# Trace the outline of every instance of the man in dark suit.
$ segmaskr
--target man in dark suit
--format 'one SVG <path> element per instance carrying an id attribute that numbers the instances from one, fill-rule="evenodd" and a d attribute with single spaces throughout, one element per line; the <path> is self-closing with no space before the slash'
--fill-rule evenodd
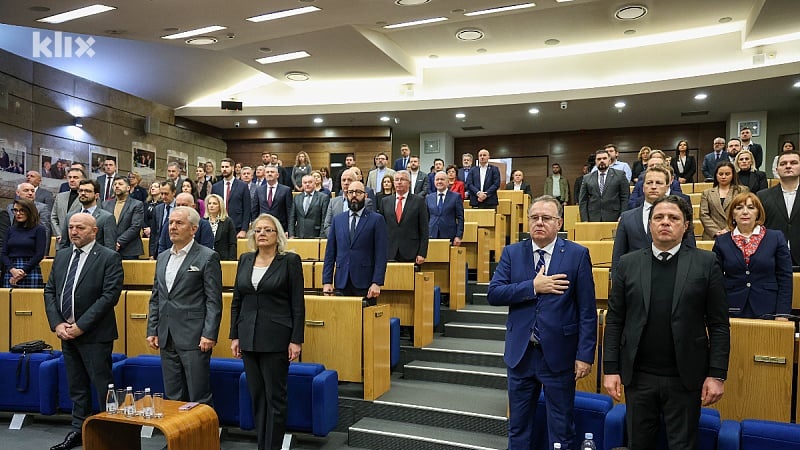
<path id="1" fill-rule="evenodd" d="M 755 162 L 754 170 L 760 170 L 763 162 L 763 149 L 761 145 L 751 141 L 752 137 L 752 130 L 748 127 L 743 127 L 740 131 L 741 150 L 749 150 L 753 155 Z"/>
<path id="2" fill-rule="evenodd" d="M 366 209 L 366 194 L 364 186 L 361 182 L 355 181 L 350 184 L 347 195 L 351 211 L 338 214 L 333 219 L 328 236 L 323 268 L 323 295 L 334 295 L 334 287 L 337 295 L 377 298 L 384 283 L 387 260 L 387 232 L 385 220 L 381 215 Z"/>
<path id="3" fill-rule="evenodd" d="M 181 191 L 181 187 L 184 177 L 180 176 L 181 172 L 180 165 L 176 162 L 170 162 L 167 166 L 167 181 L 171 182 L 175 188 L 175 192 Z"/>
<path id="4" fill-rule="evenodd" d="M 649 214 L 653 204 L 656 200 L 665 196 L 669 190 L 668 180 L 673 176 L 664 165 L 651 167 L 646 171 L 642 180 L 644 188 L 644 197 L 643 204 L 633 209 L 623 212 L 620 217 L 615 236 L 612 257 L 612 271 L 618 264 L 621 256 L 635 250 L 649 248 L 652 243 L 649 224 Z M 693 231 L 685 235 L 683 243 L 689 246 L 696 247 L 696 242 Z"/>
<path id="5" fill-rule="evenodd" d="M 628 448 L 634 449 L 656 449 L 658 431 L 663 418 L 669 449 L 695 449 L 701 407 L 713 404 L 722 397 L 727 374 L 730 345 L 728 306 L 722 273 L 715 255 L 711 252 L 680 244 L 683 237 L 692 226 L 690 205 L 678 197 L 668 196 L 655 201 L 651 211 L 650 226 L 653 245 L 623 256 L 614 272 L 605 329 L 603 350 L 604 388 L 615 400 L 620 401 L 624 384 L 627 408 Z"/>
<path id="6" fill-rule="evenodd" d="M 31 170 L 27 172 L 26 177 L 27 182 L 34 186 L 35 190 L 35 201 L 45 203 L 51 211 L 54 200 L 54 196 L 52 192 L 46 189 L 40 189 L 40 185 L 42 180 L 42 176 L 39 172 Z M 47 219 L 49 220 L 49 215 Z"/>
<path id="7" fill-rule="evenodd" d="M 150 259 L 156 259 L 159 253 L 158 249 L 161 235 L 168 232 L 168 219 L 171 212 L 175 207 L 175 195 L 176 189 L 171 181 L 167 180 L 161 182 L 160 186 L 161 202 L 153 210 L 152 221 L 149 225 L 151 230 L 149 241 L 149 251 Z"/>
<path id="8" fill-rule="evenodd" d="M 113 199 L 115 197 L 113 181 L 119 177 L 117 173 L 117 168 L 115 160 L 111 159 L 106 159 L 103 164 L 103 168 L 104 174 L 99 176 L 97 179 L 98 184 L 100 188 L 99 193 L 99 200 L 101 204 L 105 201 Z"/>
<path id="9" fill-rule="evenodd" d="M 431 239 L 449 239 L 454 246 L 459 246 L 463 237 L 464 225 L 464 216 L 463 201 L 459 194 L 453 192 L 448 189 L 448 180 L 445 172 L 439 172 L 435 174 L 434 180 L 436 192 L 427 196 L 425 200 L 429 216 L 429 235 Z"/>
<path id="10" fill-rule="evenodd" d="M 573 416 L 576 380 L 590 375 L 595 356 L 597 318 L 592 268 L 588 249 L 575 243 L 556 238 L 563 221 L 563 207 L 560 201 L 551 196 L 542 196 L 534 199 L 528 213 L 531 239 L 505 247 L 489 287 L 487 301 L 493 305 L 507 305 L 509 309 L 504 360 L 508 367 L 508 389 L 510 414 L 508 449 L 530 449 L 538 399 L 543 386 L 547 407 L 549 449 L 558 441 L 565 448 L 577 448 L 578 444 Z"/>
<path id="11" fill-rule="evenodd" d="M 78 189 L 80 181 L 86 179 L 86 174 L 82 169 L 76 168 L 71 168 L 67 173 L 68 185 L 68 189 L 59 193 L 56 195 L 50 217 L 51 221 L 51 230 L 56 239 L 57 245 L 62 239 L 62 230 L 67 226 L 67 215 L 73 212 L 80 210 L 80 203 L 78 200 Z M 67 236 L 63 236 L 63 240 L 67 240 Z"/>
<path id="12" fill-rule="evenodd" d="M 333 218 L 339 214 L 350 211 L 350 207 L 347 198 L 347 192 L 351 183 L 355 181 L 355 176 L 349 169 L 342 172 L 341 179 L 342 194 L 331 199 L 323 222 L 322 232 L 320 237 L 327 238 Z M 373 212 L 377 209 L 370 198 L 365 198 L 365 208 Z"/>
<path id="13" fill-rule="evenodd" d="M 79 210 L 71 213 L 67 217 L 67 223 L 72 215 L 87 213 L 92 215 L 96 221 L 96 242 L 116 252 L 117 232 L 116 222 L 112 214 L 104 210 L 97 204 L 99 187 L 97 181 L 88 179 L 79 181 L 78 196 L 78 200 L 81 206 Z M 61 239 L 60 248 L 65 248 L 69 246 L 69 241 Z M 66 225 L 61 232 L 62 236 L 68 235 Z"/>
<path id="14" fill-rule="evenodd" d="M 716 166 L 720 161 L 728 161 L 729 157 L 727 151 L 725 150 L 726 142 L 724 138 L 720 137 L 715 137 L 713 143 L 713 147 L 714 151 L 705 155 L 701 169 L 704 179 L 708 181 L 713 180 L 713 178 Z"/>
<path id="15" fill-rule="evenodd" d="M 67 450 L 82 445 L 81 426 L 88 415 L 92 415 L 92 402 L 91 385 L 95 388 L 99 399 L 103 399 L 108 385 L 113 382 L 111 357 L 113 342 L 118 336 L 114 308 L 118 301 L 123 285 L 123 268 L 119 254 L 95 242 L 97 229 L 95 218 L 88 214 L 75 214 L 69 219 L 68 234 L 72 246 L 59 250 L 56 254 L 44 293 L 46 312 L 50 328 L 62 342 L 62 346 L 70 397 L 73 403 L 71 430 L 62 443 L 54 446 L 50 450 Z"/>
<path id="16" fill-rule="evenodd" d="M 313 175 L 305 175 L 302 179 L 302 187 L 303 191 L 298 195 L 294 196 L 294 206 L 292 210 L 292 215 L 289 220 L 289 228 L 288 232 L 290 238 L 317 238 L 322 237 L 323 220 L 328 208 L 330 200 L 329 196 L 315 190 L 315 183 Z"/>
<path id="17" fill-rule="evenodd" d="M 253 200 L 251 217 L 255 218 L 264 213 L 269 214 L 277 218 L 285 230 L 289 229 L 289 218 L 294 214 L 293 210 L 294 206 L 292 195 L 292 190 L 288 187 L 278 183 L 278 166 L 266 166 L 265 173 L 267 184 L 259 187 Z"/>
<path id="18" fill-rule="evenodd" d="M 401 157 L 395 160 L 393 166 L 393 170 L 396 172 L 402 170 L 408 170 L 408 164 L 410 160 L 410 154 L 411 152 L 409 146 L 406 144 L 402 144 L 400 148 L 401 153 Z"/>
<path id="19" fill-rule="evenodd" d="M 800 198 L 796 193 L 800 184 L 800 154 L 795 150 L 790 150 L 779 155 L 777 171 L 780 179 L 780 184 L 774 187 L 760 191 L 757 194 L 762 203 L 765 210 L 765 228 L 781 230 L 789 244 L 793 267 L 800 265 L 800 226 L 798 226 L 798 216 L 800 212 Z M 792 207 L 787 210 L 787 203 Z"/>
<path id="20" fill-rule="evenodd" d="M 495 208 L 498 204 L 497 190 L 499 189 L 501 176 L 497 167 L 489 164 L 489 152 L 485 149 L 481 149 L 478 154 L 479 165 L 471 169 L 467 177 L 466 185 L 466 189 L 469 194 L 469 199 L 471 207 L 476 208 Z"/>
<path id="21" fill-rule="evenodd" d="M 429 175 L 419 169 L 419 157 L 415 155 L 409 156 L 408 169 L 410 180 L 410 191 L 412 194 L 424 197 L 429 193 Z"/>
<path id="22" fill-rule="evenodd" d="M 153 289 L 150 301 L 147 329 L 147 341 L 151 348 L 160 350 L 165 396 L 171 400 L 199 402 L 212 405 L 212 396 L 210 378 L 210 362 L 211 352 L 217 340 L 222 311 L 222 278 L 219 254 L 213 250 L 193 242 L 200 220 L 199 214 L 190 207 L 176 207 L 169 215 L 169 236 L 174 246 L 158 256 Z"/>
<path id="23" fill-rule="evenodd" d="M 102 208 L 115 217 L 117 238 L 115 249 L 124 259 L 135 260 L 144 254 L 141 236 L 141 231 L 144 221 L 144 207 L 142 202 L 129 196 L 130 184 L 126 177 L 115 178 L 114 187 L 115 199 L 108 200 L 102 203 Z"/>
<path id="24" fill-rule="evenodd" d="M 609 157 L 606 149 L 597 150 L 595 157 L 597 170 L 590 173 L 584 177 L 579 196 L 579 209 L 582 222 L 614 222 L 618 220 L 621 213 L 627 209 L 630 190 L 628 181 L 623 172 L 610 168 L 608 164 Z"/>
<path id="25" fill-rule="evenodd" d="M 221 196 L 225 202 L 228 215 L 234 223 L 237 233 L 237 238 L 244 238 L 251 220 L 252 208 L 250 191 L 245 183 L 234 177 L 234 168 L 235 164 L 233 160 L 229 158 L 223 158 L 220 163 L 221 176 L 220 180 L 213 184 L 212 193 Z M 253 219 L 258 215 L 252 215 Z"/>
<path id="26" fill-rule="evenodd" d="M 215 242 L 215 235 L 208 220 L 202 217 L 198 224 L 198 228 L 194 235 L 194 241 L 203 246 L 213 250 Z M 196 204 L 192 195 L 188 193 L 180 192 L 175 197 L 175 207 L 187 207 L 196 210 Z M 168 250 L 173 246 L 169 232 L 162 232 L 159 236 L 157 255 Z"/>
<path id="27" fill-rule="evenodd" d="M 462 156 L 462 167 L 458 169 L 457 176 L 458 179 L 466 184 L 467 177 L 472 168 L 474 168 L 473 163 L 474 159 L 472 154 L 468 153 L 464 153 Z"/>
<path id="28" fill-rule="evenodd" d="M 339 170 L 335 175 L 333 179 L 333 188 L 332 192 L 338 193 L 342 190 L 341 179 L 344 172 L 354 166 L 355 166 L 355 155 L 351 153 L 346 155 L 345 159 L 345 163 L 344 167 Z"/>
<path id="29" fill-rule="evenodd" d="M 414 262 L 419 265 L 424 263 L 427 252 L 429 238 L 428 225 L 428 212 L 424 198 L 409 193 L 410 180 L 408 170 L 395 173 L 394 184 L 396 193 L 383 199 L 382 212 L 386 221 L 388 237 L 388 259 L 403 262 Z"/>
<path id="30" fill-rule="evenodd" d="M 639 175 L 639 180 L 635 183 L 634 188 L 630 194 L 628 202 L 628 210 L 642 206 L 645 196 L 644 191 L 644 179 L 643 175 L 646 171 Z M 672 167 L 665 164 L 665 154 L 659 150 L 653 150 L 650 154 L 647 164 L 646 170 L 653 167 L 660 166 L 672 173 Z M 681 186 L 677 179 L 670 175 L 670 181 L 669 188 L 666 195 L 676 195 L 691 204 L 691 199 L 686 195 L 682 193 Z"/>
<path id="31" fill-rule="evenodd" d="M 436 190 L 434 184 L 434 176 L 437 172 L 445 170 L 445 165 L 444 160 L 440 158 L 436 158 L 434 161 L 433 167 L 427 175 L 427 193 L 432 193 Z"/>
<path id="32" fill-rule="evenodd" d="M 582 170 L 582 175 L 578 176 L 575 181 L 574 185 L 573 194 L 573 200 L 574 204 L 578 204 L 578 197 L 580 193 L 583 180 L 585 175 L 589 173 L 589 165 L 584 163 Z"/>

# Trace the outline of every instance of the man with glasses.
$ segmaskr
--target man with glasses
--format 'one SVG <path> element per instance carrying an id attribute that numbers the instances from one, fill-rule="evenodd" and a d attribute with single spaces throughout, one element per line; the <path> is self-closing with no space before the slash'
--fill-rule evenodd
<path id="1" fill-rule="evenodd" d="M 713 181 L 713 175 L 717 164 L 722 161 L 728 161 L 729 157 L 725 148 L 726 142 L 723 137 L 716 137 L 713 142 L 713 151 L 705 156 L 701 168 L 705 181 Z"/>
<path id="2" fill-rule="evenodd" d="M 350 211 L 337 214 L 332 221 L 328 235 L 322 275 L 323 295 L 338 295 L 364 297 L 375 299 L 380 295 L 381 287 L 384 283 L 387 260 L 387 229 L 384 217 L 366 208 L 366 190 L 361 182 L 355 181 L 350 184 L 346 194 Z"/>
<path id="3" fill-rule="evenodd" d="M 96 180 L 83 180 L 79 181 L 78 194 L 78 200 L 80 203 L 80 210 L 68 214 L 66 222 L 69 223 L 69 219 L 72 215 L 85 213 L 90 214 L 95 218 L 97 231 L 95 239 L 97 243 L 110 249 L 116 251 L 117 234 L 116 223 L 114 215 L 98 206 L 97 202 L 99 194 L 99 186 Z M 71 243 L 66 239 L 62 239 L 58 248 L 67 248 Z M 61 236 L 68 236 L 68 232 L 66 224 L 61 231 Z"/>
<path id="4" fill-rule="evenodd" d="M 557 234 L 563 223 L 563 205 L 555 197 L 545 195 L 534 199 L 528 212 L 531 240 L 522 241 L 505 247 L 489 287 L 487 300 L 492 305 L 509 307 L 504 360 L 508 367 L 507 372 L 510 415 L 508 449 L 530 448 L 539 396 L 544 386 L 549 440 L 548 448 L 558 441 L 563 448 L 578 448 L 573 412 L 576 380 L 590 375 L 595 356 L 597 318 L 592 268 L 588 249 L 575 243 L 558 238 Z"/>
<path id="5" fill-rule="evenodd" d="M 351 169 L 344 170 L 340 178 L 340 182 L 342 189 L 342 193 L 336 197 L 332 198 L 329 203 L 323 223 L 322 231 L 320 235 L 321 238 L 327 238 L 332 221 L 336 215 L 349 211 L 349 204 L 346 193 L 349 188 L 351 183 L 357 181 L 355 175 Z M 371 211 L 375 211 L 374 204 L 368 196 L 365 200 L 365 208 Z"/>
<path id="6" fill-rule="evenodd" d="M 392 169 L 385 166 L 388 162 L 388 157 L 385 153 L 381 152 L 375 156 L 375 169 L 369 171 L 366 185 L 378 193 L 382 190 L 381 181 L 385 175 L 389 175 L 393 177 L 396 172 Z"/>
<path id="7" fill-rule="evenodd" d="M 395 174 L 394 183 L 396 193 L 382 198 L 381 210 L 386 222 L 389 240 L 388 245 L 388 255 L 389 259 L 402 262 L 413 262 L 418 265 L 423 264 L 427 255 L 429 236 L 429 216 L 425 201 L 422 197 L 410 194 L 410 179 L 409 172 L 403 169 Z"/>

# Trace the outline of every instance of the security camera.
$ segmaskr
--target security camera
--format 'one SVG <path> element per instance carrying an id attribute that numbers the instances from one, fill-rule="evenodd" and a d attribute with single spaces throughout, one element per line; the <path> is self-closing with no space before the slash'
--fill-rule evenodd
<path id="1" fill-rule="evenodd" d="M 560 108 L 563 110 L 566 110 L 568 107 L 568 102 L 564 101 L 563 100 L 560 104 Z"/>
<path id="2" fill-rule="evenodd" d="M 240 122 L 238 121 L 237 120 L 234 124 L 235 127 L 238 128 L 240 127 Z"/>

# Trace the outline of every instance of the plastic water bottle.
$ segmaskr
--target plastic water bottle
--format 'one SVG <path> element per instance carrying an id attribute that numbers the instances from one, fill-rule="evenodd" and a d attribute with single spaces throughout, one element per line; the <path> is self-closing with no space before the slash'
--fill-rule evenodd
<path id="1" fill-rule="evenodd" d="M 596 445 L 593 439 L 593 434 L 591 433 L 585 433 L 585 438 L 581 446 L 581 450 L 596 450 Z"/>
<path id="2" fill-rule="evenodd" d="M 151 388 L 145 388 L 143 402 L 143 416 L 145 419 L 149 419 L 153 418 L 154 413 L 153 408 L 153 398 L 151 394 Z"/>
<path id="3" fill-rule="evenodd" d="M 132 386 L 128 386 L 126 389 L 124 404 L 125 405 L 124 410 L 124 414 L 129 417 L 133 417 L 136 413 L 133 392 Z"/>
<path id="4" fill-rule="evenodd" d="M 116 414 L 118 409 L 118 403 L 115 392 L 114 388 L 114 384 L 108 384 L 108 390 L 106 400 L 106 412 L 109 414 Z"/>

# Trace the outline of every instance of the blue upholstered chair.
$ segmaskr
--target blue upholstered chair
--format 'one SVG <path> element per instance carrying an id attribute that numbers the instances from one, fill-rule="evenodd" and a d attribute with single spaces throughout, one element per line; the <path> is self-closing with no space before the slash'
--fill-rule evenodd
<path id="1" fill-rule="evenodd" d="M 61 356 L 61 351 L 48 351 L 44 352 L 27 354 L 22 360 L 23 354 L 0 352 L 0 410 L 14 412 L 40 412 L 41 386 L 40 368 L 44 362 L 56 359 Z"/>
<path id="2" fill-rule="evenodd" d="M 574 413 L 576 428 L 579 440 L 583 440 L 584 433 L 593 433 L 596 446 L 600 450 L 605 439 L 605 426 L 606 416 L 613 406 L 613 400 L 607 395 L 577 391 L 575 396 Z M 536 423 L 534 431 L 535 448 L 545 449 L 550 448 L 548 443 L 547 420 L 544 393 L 542 392 L 539 397 L 536 415 Z"/>
<path id="3" fill-rule="evenodd" d="M 63 356 L 43 362 L 40 368 L 40 413 L 44 415 L 52 415 L 59 411 L 66 412 L 71 412 L 73 404 L 69 395 L 64 357 Z M 126 357 L 124 354 L 114 353 L 112 356 L 112 372 Z M 101 407 L 99 399 L 98 400 L 96 390 L 92 384 L 92 403 L 94 411 L 100 411 Z"/>
<path id="4" fill-rule="evenodd" d="M 618 447 L 624 447 L 627 443 L 626 427 L 625 423 L 626 409 L 626 405 L 620 404 L 614 407 L 609 413 L 606 419 L 604 446 L 598 448 L 609 450 Z M 721 421 L 719 412 L 713 409 L 707 408 L 702 408 L 699 423 L 697 446 L 698 449 L 715 449 L 717 446 L 721 425 Z M 662 425 L 659 435 L 657 450 L 667 450 L 666 435 Z"/>
<path id="5" fill-rule="evenodd" d="M 800 450 L 800 424 L 784 423 L 760 420 L 744 420 L 740 422 L 725 420 L 722 425 L 720 433 L 718 450 Z"/>

